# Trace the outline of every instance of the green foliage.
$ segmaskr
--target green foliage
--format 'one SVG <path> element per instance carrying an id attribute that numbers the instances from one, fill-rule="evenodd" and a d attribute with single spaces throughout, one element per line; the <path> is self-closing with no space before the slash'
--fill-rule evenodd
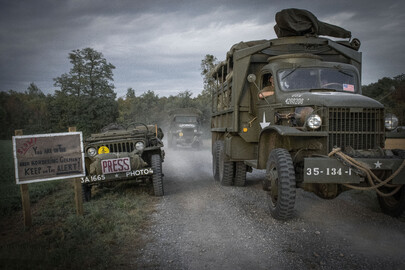
<path id="1" fill-rule="evenodd" d="M 362 86 L 363 94 L 379 101 L 383 104 L 388 112 L 393 113 L 398 116 L 400 121 L 399 125 L 405 125 L 405 74 L 401 74 L 393 78 L 389 78 L 385 77 L 381 79 L 377 82 L 366 86 Z"/>
<path id="2" fill-rule="evenodd" d="M 1 244 L 0 249 L 0 269 L 111 269 L 122 268 L 123 256 L 132 248 L 131 255 L 136 256 L 137 247 L 141 240 L 137 240 L 134 244 L 133 239 L 141 239 L 140 235 L 149 221 L 150 217 L 153 212 L 156 198 L 146 193 L 135 183 L 122 183 L 111 189 L 98 191 L 91 202 L 84 204 L 85 216 L 77 216 L 75 211 L 73 187 L 67 179 L 60 183 L 63 188 L 45 199 L 41 207 L 33 214 L 33 226 L 27 230 L 23 230 L 21 221 L 13 224 L 13 231 L 4 231 L 0 237 Z M 2 219 L 1 223 L 6 222 L 11 222 Z"/>
<path id="3" fill-rule="evenodd" d="M 108 63 L 101 53 L 91 48 L 84 48 L 86 49 L 72 51 L 69 55 L 70 62 L 73 66 L 70 71 L 54 79 L 56 87 L 60 87 L 60 91 L 55 91 L 55 106 L 52 106 L 55 114 L 61 118 L 57 127 L 66 127 L 74 125 L 86 135 L 99 130 L 104 126 L 114 121 L 118 116 L 118 105 L 115 100 L 116 94 L 114 91 L 113 78 L 113 74 L 112 70 L 116 68 L 110 63 Z"/>
<path id="4" fill-rule="evenodd" d="M 1 187 L 0 192 L 0 216 L 9 216 L 17 210 L 21 210 L 21 198 L 19 185 L 16 184 L 15 180 L 15 176 L 13 156 L 12 141 L 8 140 L 0 140 L 0 151 L 2 154 L 0 157 L 0 163 L 2 168 L 2 172 L 0 175 L 0 183 Z M 30 201 L 34 203 L 59 189 L 59 185 L 58 181 L 51 181 L 49 182 L 43 182 L 30 184 L 29 187 Z"/>

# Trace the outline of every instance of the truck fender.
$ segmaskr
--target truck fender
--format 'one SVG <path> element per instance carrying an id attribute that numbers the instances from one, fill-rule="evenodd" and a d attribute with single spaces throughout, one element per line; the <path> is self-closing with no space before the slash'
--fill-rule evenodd
<path id="1" fill-rule="evenodd" d="M 258 169 L 265 169 L 266 165 L 267 159 L 271 151 L 276 148 L 283 148 L 289 151 L 297 150 L 303 148 L 322 149 L 324 143 L 326 142 L 327 134 L 326 132 L 318 131 L 303 131 L 298 129 L 294 127 L 277 125 L 272 125 L 267 127 L 262 130 L 259 136 L 258 151 Z M 323 137 L 326 140 L 322 140 Z"/>

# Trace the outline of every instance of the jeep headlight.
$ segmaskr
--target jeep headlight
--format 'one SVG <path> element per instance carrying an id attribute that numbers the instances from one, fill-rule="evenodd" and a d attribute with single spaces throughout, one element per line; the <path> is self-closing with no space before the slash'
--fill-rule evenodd
<path id="1" fill-rule="evenodd" d="M 397 116 L 393 115 L 395 114 L 388 113 L 385 117 L 385 128 L 390 131 L 395 129 L 396 128 L 397 128 L 399 122 Z"/>
<path id="2" fill-rule="evenodd" d="M 140 151 L 143 151 L 145 147 L 145 146 L 143 142 L 140 141 L 135 144 L 135 148 Z"/>
<path id="3" fill-rule="evenodd" d="M 307 119 L 307 121 L 306 121 L 309 128 L 313 129 L 317 129 L 321 127 L 322 123 L 321 117 L 319 115 L 315 114 L 311 114 Z"/>
<path id="4" fill-rule="evenodd" d="M 92 147 L 87 150 L 87 154 L 91 157 L 93 157 L 97 154 L 97 150 L 93 147 Z"/>

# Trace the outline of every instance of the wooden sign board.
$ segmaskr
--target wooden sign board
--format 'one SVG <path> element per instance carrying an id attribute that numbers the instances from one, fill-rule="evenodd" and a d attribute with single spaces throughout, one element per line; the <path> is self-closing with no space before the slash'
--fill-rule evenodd
<path id="1" fill-rule="evenodd" d="M 22 184 L 60 179 L 80 177 L 85 176 L 85 165 L 82 134 L 81 132 L 71 132 L 67 133 L 60 133 L 18 136 L 13 136 L 13 146 L 16 181 L 17 184 Z"/>

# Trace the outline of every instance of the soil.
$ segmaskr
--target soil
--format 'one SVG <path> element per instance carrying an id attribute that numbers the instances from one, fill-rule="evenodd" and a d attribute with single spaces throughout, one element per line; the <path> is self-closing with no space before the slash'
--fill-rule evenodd
<path id="1" fill-rule="evenodd" d="M 294 218 L 287 221 L 277 221 L 269 215 L 267 194 L 262 189 L 261 181 L 266 172 L 255 170 L 247 175 L 247 183 L 245 187 L 225 187 L 214 181 L 212 174 L 211 153 L 209 149 L 197 151 L 189 149 L 166 150 L 166 158 L 163 164 L 165 196 L 160 198 L 157 203 L 157 210 L 153 216 L 153 223 L 144 235 L 145 245 L 130 259 L 129 266 L 145 269 L 337 269 L 405 269 L 405 220 L 393 218 L 383 214 L 380 209 L 375 194 L 356 191 L 348 191 L 331 200 L 324 200 L 311 193 L 298 189 L 295 204 Z"/>

